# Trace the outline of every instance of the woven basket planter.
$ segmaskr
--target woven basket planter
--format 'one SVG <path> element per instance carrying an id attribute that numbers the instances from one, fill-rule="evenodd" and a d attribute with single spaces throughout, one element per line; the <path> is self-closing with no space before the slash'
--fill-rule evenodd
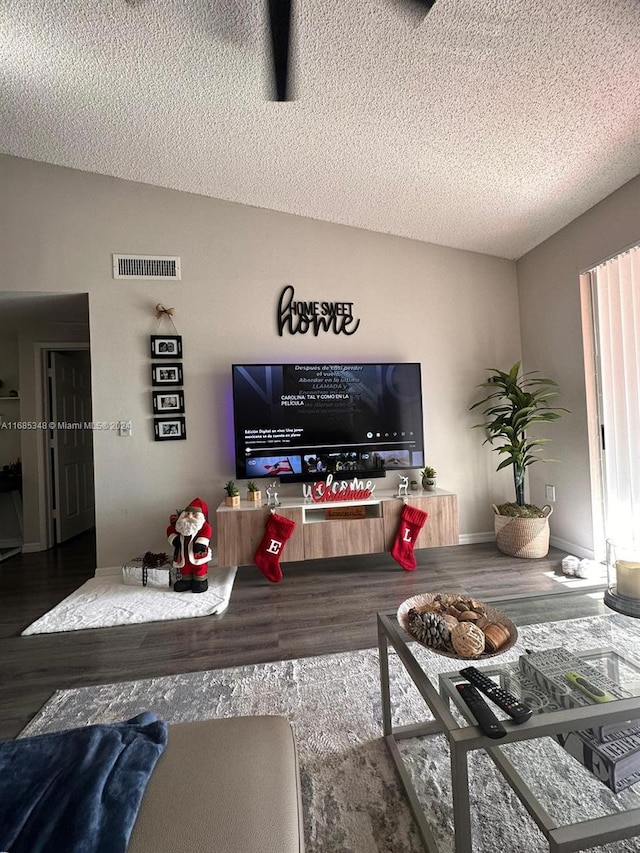
<path id="1" fill-rule="evenodd" d="M 552 513 L 552 507 L 547 505 L 542 508 L 543 517 L 531 518 L 520 518 L 501 515 L 496 505 L 492 505 L 495 514 L 494 523 L 497 547 L 501 552 L 510 556 L 529 559 L 546 557 L 549 549 L 549 517 Z"/>

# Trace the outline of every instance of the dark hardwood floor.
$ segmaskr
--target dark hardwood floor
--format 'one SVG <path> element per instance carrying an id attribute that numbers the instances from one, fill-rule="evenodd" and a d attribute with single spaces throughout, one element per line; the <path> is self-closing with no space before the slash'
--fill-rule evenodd
<path id="1" fill-rule="evenodd" d="M 407 573 L 387 554 L 283 564 L 284 581 L 271 585 L 255 567 L 242 567 L 238 571 L 229 609 L 223 616 L 23 637 L 20 632 L 94 574 L 96 562 L 94 536 L 87 534 L 47 552 L 16 556 L 0 564 L 2 591 L 0 609 L 0 739 L 15 737 L 56 689 L 120 681 L 372 647 L 377 643 L 375 614 L 379 610 L 394 611 L 403 600 L 415 594 L 434 590 L 466 592 L 480 598 L 562 592 L 561 560 L 565 553 L 553 549 L 543 560 L 520 560 L 502 555 L 493 544 L 467 545 L 417 551 L 418 569 Z M 562 612 L 568 605 L 560 598 L 557 618 L 602 612 L 601 600 L 585 597 L 581 602 L 572 601 L 572 614 Z M 525 605 L 522 613 L 531 621 L 536 621 L 535 607 Z"/>

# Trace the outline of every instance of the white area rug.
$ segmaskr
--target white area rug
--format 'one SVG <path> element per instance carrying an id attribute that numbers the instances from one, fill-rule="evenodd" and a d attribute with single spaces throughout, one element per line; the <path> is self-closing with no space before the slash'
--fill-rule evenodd
<path id="1" fill-rule="evenodd" d="M 89 724 L 124 720 L 144 710 L 154 710 L 160 718 L 173 722 L 243 715 L 282 714 L 292 722 L 299 750 L 307 853 L 425 853 L 382 737 L 379 669 L 377 648 L 362 651 L 60 691 L 55 694 L 23 732 L 23 736 Z M 505 747 L 546 808 L 562 824 L 568 815 L 577 820 L 640 805 L 639 785 L 615 795 L 548 737 L 526 744 Z M 469 757 L 474 853 L 548 853 L 548 844 L 487 755 L 479 751 Z M 442 852 L 453 852 L 452 804 L 448 745 L 443 735 L 403 740 L 400 746 Z M 638 621 L 615 615 L 522 627 L 518 641 L 502 658 L 515 663 L 526 647 L 535 650 L 560 645 L 582 650 L 608 645 L 637 654 L 640 645 Z M 390 655 L 390 679 L 394 726 L 425 719 L 426 706 L 394 654 Z M 414 651 L 428 675 L 436 681 L 438 672 L 456 671 L 464 664 L 456 659 L 442 657 L 414 644 Z M 592 849 L 609 853 L 639 853 L 640 840 L 634 839 Z"/>
<path id="2" fill-rule="evenodd" d="M 209 572 L 209 589 L 204 593 L 195 594 L 190 592 L 176 593 L 169 588 L 163 589 L 123 584 L 121 568 L 99 570 L 94 577 L 85 583 L 51 610 L 26 628 L 21 635 L 63 632 L 85 629 L 189 618 L 223 613 L 228 606 L 236 574 L 236 567 L 220 569 L 212 567 Z"/>

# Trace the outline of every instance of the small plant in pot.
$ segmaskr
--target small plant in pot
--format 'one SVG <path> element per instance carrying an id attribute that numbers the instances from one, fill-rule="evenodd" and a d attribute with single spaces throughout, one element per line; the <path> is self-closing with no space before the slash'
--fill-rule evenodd
<path id="1" fill-rule="evenodd" d="M 434 468 L 427 465 L 421 472 L 422 480 L 422 485 L 423 489 L 430 491 L 434 491 L 436 488 L 436 472 Z"/>
<path id="2" fill-rule="evenodd" d="M 520 374 L 520 362 L 516 362 L 507 373 L 490 367 L 488 379 L 477 386 L 491 392 L 471 406 L 470 411 L 481 407 L 485 420 L 473 427 L 483 429 L 486 434 L 484 444 L 496 445 L 491 450 L 504 457 L 498 466 L 497 472 L 512 465 L 515 491 L 515 502 L 493 505 L 497 547 L 510 556 L 530 558 L 547 556 L 549 545 L 549 517 L 552 511 L 550 506 L 539 507 L 525 503 L 525 484 L 527 469 L 537 461 L 558 461 L 539 456 L 540 449 L 549 439 L 528 437 L 527 430 L 534 424 L 556 421 L 567 410 L 550 406 L 550 401 L 559 395 L 557 383 L 551 379 L 537 376 L 534 372 Z"/>
<path id="3" fill-rule="evenodd" d="M 247 485 L 247 501 L 260 502 L 262 498 L 261 491 L 257 485 L 254 481 L 250 481 Z"/>
<path id="4" fill-rule="evenodd" d="M 225 501 L 225 506 L 236 507 L 240 506 L 240 498 L 238 489 L 234 481 L 230 480 L 225 484 L 224 488 L 226 492 Z"/>

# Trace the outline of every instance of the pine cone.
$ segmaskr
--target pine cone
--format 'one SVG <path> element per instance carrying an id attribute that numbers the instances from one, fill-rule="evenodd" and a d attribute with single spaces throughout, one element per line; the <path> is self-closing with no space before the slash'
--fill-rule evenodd
<path id="1" fill-rule="evenodd" d="M 409 628 L 414 637 L 424 644 L 435 649 L 442 649 L 448 646 L 450 638 L 450 630 L 447 624 L 440 614 L 432 612 L 420 612 L 411 607 L 407 615 Z"/>

